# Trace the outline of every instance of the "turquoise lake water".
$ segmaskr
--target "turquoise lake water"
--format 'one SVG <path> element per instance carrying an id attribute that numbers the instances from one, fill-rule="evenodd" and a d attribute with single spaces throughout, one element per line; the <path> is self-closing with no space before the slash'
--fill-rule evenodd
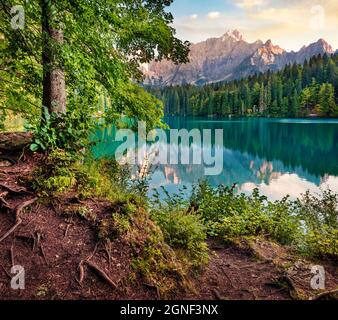
<path id="1" fill-rule="evenodd" d="M 220 184 L 231 185 L 236 183 L 240 192 L 249 193 L 256 187 L 271 200 L 280 199 L 288 194 L 293 198 L 297 197 L 308 190 L 314 192 L 330 187 L 333 191 L 338 192 L 338 120 L 328 119 L 265 119 L 261 118 L 225 119 L 195 118 L 185 117 L 167 117 L 164 121 L 173 129 L 223 129 L 223 143 L 221 150 L 223 156 L 221 173 L 214 176 L 205 176 L 204 165 L 163 164 L 154 166 L 150 187 L 160 190 L 162 186 L 171 193 L 177 193 L 184 185 L 189 189 L 201 179 L 207 179 L 214 187 Z M 112 156 L 118 143 L 114 142 L 115 128 L 105 128 L 97 132 L 97 137 L 101 140 L 93 149 L 95 156 Z M 212 143 L 206 146 L 213 152 L 221 147 Z"/>

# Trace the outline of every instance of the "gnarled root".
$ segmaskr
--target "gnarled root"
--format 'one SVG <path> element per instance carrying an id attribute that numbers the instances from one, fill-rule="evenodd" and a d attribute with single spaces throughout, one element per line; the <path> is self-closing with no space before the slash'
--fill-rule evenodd
<path id="1" fill-rule="evenodd" d="M 98 244 L 97 246 L 97 243 L 93 252 L 87 259 L 83 260 L 81 260 L 78 266 L 79 272 L 79 279 L 77 280 L 80 285 L 81 285 L 85 277 L 85 272 L 84 265 L 86 265 L 93 271 L 102 279 L 115 289 L 118 290 L 118 285 L 106 274 L 107 273 L 94 263 L 90 261 L 96 253 Z"/>
<path id="2" fill-rule="evenodd" d="M 17 228 L 17 227 L 21 225 L 22 221 L 21 217 L 20 216 L 22 211 L 27 207 L 34 203 L 38 198 L 34 198 L 30 200 L 28 200 L 26 201 L 21 204 L 18 205 L 15 210 L 15 221 L 16 221 L 13 227 L 9 230 L 0 238 L 0 242 L 1 242 L 14 232 Z"/>
<path id="3" fill-rule="evenodd" d="M 103 279 L 111 286 L 115 289 L 117 289 L 117 284 L 114 283 L 107 274 L 94 263 L 89 261 L 86 261 L 86 264 L 94 271 Z"/>
<path id="4" fill-rule="evenodd" d="M 12 187 L 7 185 L 0 182 L 0 187 L 9 191 L 13 193 L 29 193 L 26 188 L 22 187 L 20 187 L 16 188 L 16 189 Z"/>

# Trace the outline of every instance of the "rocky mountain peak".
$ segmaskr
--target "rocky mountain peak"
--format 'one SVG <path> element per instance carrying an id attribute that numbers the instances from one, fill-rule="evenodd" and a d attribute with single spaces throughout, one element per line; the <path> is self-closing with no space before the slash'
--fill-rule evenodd
<path id="1" fill-rule="evenodd" d="M 270 39 L 266 41 L 265 46 L 268 47 L 272 47 L 273 46 L 272 41 L 271 39 Z"/>
<path id="2" fill-rule="evenodd" d="M 299 52 L 309 51 L 312 52 L 318 51 L 321 53 L 325 52 L 331 54 L 335 53 L 331 45 L 327 43 L 324 39 L 320 38 L 318 41 L 311 44 L 307 46 L 303 46 Z"/>
<path id="3" fill-rule="evenodd" d="M 243 34 L 242 36 L 241 32 L 236 29 L 232 30 L 229 30 L 224 34 L 222 38 L 224 41 L 230 38 L 236 41 L 244 41 Z"/>
<path id="4" fill-rule="evenodd" d="M 263 47 L 260 49 L 264 49 L 262 50 L 267 51 L 273 54 L 282 54 L 286 51 L 285 50 L 281 48 L 277 45 L 273 45 L 272 40 L 270 39 L 268 40 L 267 40 Z"/>
<path id="5" fill-rule="evenodd" d="M 316 44 L 319 46 L 323 46 L 321 47 L 328 53 L 334 53 L 334 51 L 331 45 L 327 43 L 324 39 L 322 39 L 322 38 L 318 40 Z"/>

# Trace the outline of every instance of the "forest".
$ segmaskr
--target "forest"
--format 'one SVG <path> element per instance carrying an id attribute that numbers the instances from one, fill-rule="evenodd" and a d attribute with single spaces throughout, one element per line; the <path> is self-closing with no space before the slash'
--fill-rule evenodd
<path id="1" fill-rule="evenodd" d="M 201 87 L 190 85 L 159 88 L 148 87 L 148 90 L 164 102 L 165 106 L 165 114 L 171 115 L 202 116 L 213 116 L 217 117 L 240 116 L 287 117 L 291 118 L 312 116 L 327 117 L 338 117 L 338 54 L 330 56 L 325 54 L 324 56 L 315 56 L 301 65 L 295 64 L 286 66 L 283 70 L 275 73 L 269 71 L 263 74 L 254 75 L 244 79 L 227 83 L 223 82 L 205 85 Z"/>

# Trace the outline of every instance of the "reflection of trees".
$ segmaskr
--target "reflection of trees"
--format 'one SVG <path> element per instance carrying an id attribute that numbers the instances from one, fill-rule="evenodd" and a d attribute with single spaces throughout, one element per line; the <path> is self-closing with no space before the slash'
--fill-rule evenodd
<path id="1" fill-rule="evenodd" d="M 338 125 L 333 123 L 300 123 L 290 122 L 286 123 L 265 119 L 256 119 L 225 121 L 207 122 L 196 120 L 189 121 L 175 118 L 169 119 L 169 126 L 177 128 L 181 127 L 192 128 L 207 129 L 224 128 L 224 147 L 236 151 L 245 152 L 268 161 L 279 160 L 286 166 L 292 168 L 300 167 L 312 174 L 320 177 L 325 174 L 338 175 Z"/>

